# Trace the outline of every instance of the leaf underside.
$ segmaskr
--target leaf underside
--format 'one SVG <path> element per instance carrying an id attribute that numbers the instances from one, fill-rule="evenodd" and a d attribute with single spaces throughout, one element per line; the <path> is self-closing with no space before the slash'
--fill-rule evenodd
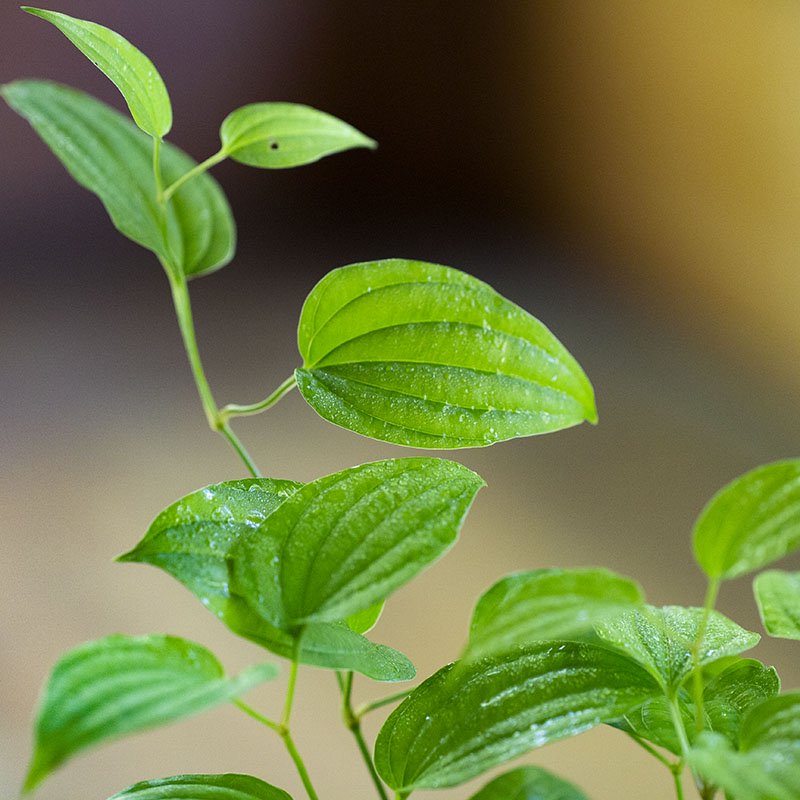
<path id="1" fill-rule="evenodd" d="M 151 136 L 160 139 L 168 133 L 172 125 L 172 109 L 166 86 L 151 60 L 119 34 L 108 28 L 89 21 L 77 19 L 61 13 L 23 6 L 24 10 L 53 24 L 91 61 L 115 84 L 122 94 L 137 125 Z"/>
<path id="2" fill-rule="evenodd" d="M 227 264 L 233 256 L 236 238 L 235 224 L 226 197 L 217 182 L 207 174 L 197 176 L 183 186 L 167 204 L 166 216 L 157 202 L 152 163 L 152 143 L 150 138 L 119 112 L 82 92 L 53 82 L 26 80 L 4 85 L 0 91 L 9 105 L 29 122 L 78 183 L 99 197 L 118 230 L 191 278 L 211 272 Z M 162 171 L 165 182 L 172 183 L 196 165 L 191 158 L 173 145 L 164 142 L 162 150 Z"/>

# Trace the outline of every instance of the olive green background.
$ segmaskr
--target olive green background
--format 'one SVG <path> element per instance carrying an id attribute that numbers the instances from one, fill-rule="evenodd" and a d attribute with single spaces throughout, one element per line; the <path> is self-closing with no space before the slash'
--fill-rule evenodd
<path id="1" fill-rule="evenodd" d="M 267 173 L 228 163 L 216 168 L 240 222 L 240 251 L 234 265 L 191 284 L 201 347 L 219 402 L 251 402 L 266 395 L 298 364 L 294 331 L 303 297 L 328 269 L 355 261 L 399 255 L 446 263 L 483 278 L 548 324 L 584 366 L 596 388 L 601 424 L 454 455 L 487 479 L 454 551 L 390 601 L 374 636 L 410 654 L 422 678 L 460 653 L 476 595 L 508 571 L 551 565 L 604 565 L 640 579 L 653 603 L 698 604 L 704 585 L 690 553 L 691 523 L 711 493 L 739 473 L 766 461 L 799 455 L 800 358 L 800 12 L 793 3 L 692 2 L 400 3 L 249 0 L 127 3 L 64 0 L 57 9 L 113 26 L 151 56 L 171 89 L 177 120 L 171 139 L 200 159 L 217 149 L 217 125 L 232 108 L 255 99 L 306 102 L 342 117 L 380 141 L 376 153 L 351 152 L 302 169 Z M 162 631 L 193 638 L 214 650 L 232 671 L 262 658 L 258 649 L 233 637 L 176 583 L 152 568 L 111 563 L 138 540 L 161 507 L 199 486 L 244 474 L 231 451 L 208 431 L 184 360 L 164 278 L 154 260 L 112 231 L 97 200 L 75 185 L 20 118 L 0 107 L 0 446 L 4 475 L 0 485 L 0 796 L 15 797 L 29 753 L 32 708 L 49 668 L 65 649 L 108 633 Z M 42 799 L 105 798 L 136 780 L 186 772 L 241 771 L 259 775 L 301 797 L 303 793 L 278 740 L 230 707 L 79 756 L 40 788 Z M 270 413 L 235 423 L 266 475 L 306 480 L 358 463 L 412 452 L 368 441 L 324 423 L 294 392 Z M 534 753 L 525 760 L 550 766 L 580 784 L 596 800 L 672 797 L 670 775 L 616 731 L 603 729 Z M 335 682 L 329 673 L 306 668 L 300 675 L 296 736 L 323 798 L 342 800 L 374 794 L 338 717 Z M 122 105 L 112 86 L 55 30 L 4 2 L 0 8 L 0 79 L 55 77 Z M 757 631 L 759 625 L 747 577 L 724 587 L 720 607 Z M 800 684 L 796 647 L 790 642 L 766 642 L 754 654 L 780 667 L 787 688 Z M 284 692 L 281 680 L 253 693 L 253 705 L 275 713 Z M 378 696 L 382 688 L 359 679 L 356 697 Z M 468 797 L 462 788 L 438 793 L 442 797 Z"/>

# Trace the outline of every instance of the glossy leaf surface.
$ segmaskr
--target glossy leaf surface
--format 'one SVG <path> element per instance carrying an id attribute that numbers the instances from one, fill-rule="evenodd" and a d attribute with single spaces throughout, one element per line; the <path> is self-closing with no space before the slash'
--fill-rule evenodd
<path id="1" fill-rule="evenodd" d="M 548 642 L 524 647 L 502 658 L 487 659 L 455 669 L 453 665 L 443 668 L 417 688 L 388 718 L 376 741 L 375 760 L 379 773 L 391 787 L 402 794 L 418 788 L 437 788 L 459 784 L 534 748 L 580 733 L 601 723 L 621 717 L 661 690 L 644 669 L 623 655 L 595 645 L 570 642 Z"/>
<path id="2" fill-rule="evenodd" d="M 739 751 L 735 751 L 723 737 L 705 735 L 692 752 L 690 762 L 709 780 L 740 800 L 795 800 L 800 794 L 800 692 L 795 692 L 773 698 L 753 708 L 746 716 L 742 725 Z"/>
<path id="3" fill-rule="evenodd" d="M 104 26 L 56 12 L 23 6 L 22 9 L 53 24 L 117 86 L 124 98 L 137 125 L 153 137 L 160 139 L 168 133 L 172 125 L 172 109 L 167 90 L 161 77 L 149 58 L 120 35 Z"/>
<path id="4" fill-rule="evenodd" d="M 210 272 L 227 264 L 235 249 L 236 229 L 227 200 L 216 181 L 207 174 L 198 176 L 185 184 L 169 202 L 165 212 L 157 202 L 152 165 L 152 140 L 116 110 L 84 93 L 58 84 L 44 81 L 18 81 L 3 86 L 0 91 L 9 105 L 29 122 L 78 183 L 99 197 L 119 231 L 191 277 Z M 177 148 L 165 142 L 162 148 L 162 173 L 166 182 L 171 183 L 194 166 L 196 162 Z"/>
<path id="5" fill-rule="evenodd" d="M 644 599 L 641 588 L 633 581 L 603 569 L 541 569 L 507 576 L 495 584 L 479 598 L 472 618 L 469 644 L 465 658 L 471 659 L 504 652 L 526 642 L 549 639 L 564 639 L 591 630 L 594 625 L 605 619 L 642 604 Z"/>
<path id="6" fill-rule="evenodd" d="M 510 771 L 499 776 L 490 782 L 471 798 L 471 800 L 588 800 L 587 796 L 574 785 L 542 768 L 531 766 L 525 766 Z"/>
<path id="7" fill-rule="evenodd" d="M 197 774 L 195 775 L 181 775 L 160 779 L 142 781 L 115 795 L 108 800 L 291 800 L 291 795 L 253 776 L 237 774 Z"/>
<path id="8" fill-rule="evenodd" d="M 746 713 L 755 706 L 777 695 L 780 689 L 780 681 L 774 668 L 768 667 L 753 659 L 732 659 L 730 664 L 716 675 L 706 677 L 704 701 L 705 727 L 722 735 L 734 745 L 738 746 L 741 723 Z M 626 728 L 679 756 L 681 749 L 666 700 L 663 696 L 649 700 L 625 718 L 624 722 L 616 727 Z M 695 707 L 689 691 L 681 689 L 678 694 L 678 701 L 688 738 L 693 741 L 695 733 Z"/>
<path id="9" fill-rule="evenodd" d="M 229 585 L 229 559 L 244 533 L 249 530 L 257 530 L 264 520 L 303 485 L 294 481 L 254 478 L 210 485 L 188 495 L 169 506 L 156 517 L 141 542 L 130 552 L 120 557 L 119 561 L 148 563 L 163 569 L 182 583 L 208 608 L 218 616 L 224 617 L 225 607 L 231 596 Z"/>
<path id="10" fill-rule="evenodd" d="M 286 168 L 309 164 L 329 155 L 359 147 L 375 148 L 376 143 L 348 124 L 328 114 L 304 105 L 278 102 L 248 104 L 230 113 L 222 123 L 220 134 L 224 152 L 235 161 L 251 166 L 265 168 Z"/>
<path id="11" fill-rule="evenodd" d="M 274 627 L 253 611 L 247 603 L 230 589 L 231 556 L 244 533 L 258 529 L 265 519 L 302 485 L 292 481 L 259 478 L 225 482 L 205 487 L 182 498 L 159 514 L 140 543 L 119 561 L 148 563 L 161 568 L 181 582 L 234 633 L 256 643 L 281 656 L 291 658 L 295 652 L 295 638 Z M 335 669 L 353 670 L 380 681 L 408 680 L 414 677 L 415 670 L 406 657 L 391 648 L 374 643 L 339 624 L 308 626 L 302 639 L 298 656 L 300 663 Z M 381 607 L 367 609 L 354 623 L 365 631 L 375 622 Z"/>
<path id="12" fill-rule="evenodd" d="M 661 608 L 646 606 L 642 609 L 629 612 L 600 624 L 596 630 L 603 640 L 619 648 L 641 664 L 669 691 L 679 686 L 691 672 L 693 666 L 692 647 L 700 628 L 704 609 L 669 606 Z M 747 631 L 720 613 L 713 610 L 709 617 L 699 652 L 699 666 L 705 665 L 728 656 L 736 655 L 755 646 L 761 638 L 757 633 Z"/>
<path id="13" fill-rule="evenodd" d="M 35 724 L 35 748 L 25 785 L 29 791 L 53 770 L 76 752 L 110 739 L 182 718 L 230 700 L 278 674 L 273 664 L 263 664 L 250 668 L 234 678 L 225 678 L 222 666 L 208 650 L 196 644 L 176 637 L 160 635 L 138 636 L 112 635 L 80 646 L 64 655 L 55 666 L 47 683 Z"/>
<path id="14" fill-rule="evenodd" d="M 731 579 L 767 565 L 796 550 L 800 544 L 800 460 L 791 460 L 765 465 L 745 474 L 724 487 L 708 504 L 697 521 L 694 532 L 694 550 L 697 561 L 711 578 Z"/>
<path id="15" fill-rule="evenodd" d="M 439 557 L 454 543 L 470 504 L 483 482 L 479 476 L 455 462 L 429 458 L 410 458 L 364 464 L 317 480 L 298 490 L 241 543 L 234 562 L 234 588 L 268 623 L 288 632 L 308 623 L 339 620 L 377 604 Z"/>
<path id="16" fill-rule="evenodd" d="M 403 445 L 428 448 L 452 448 L 484 446 L 507 439 L 552 431 L 597 419 L 592 388 L 577 362 L 542 323 L 477 279 L 449 267 L 408 260 L 395 259 L 351 265 L 332 271 L 315 286 L 303 306 L 297 339 L 304 364 L 296 373 L 298 386 L 305 399 L 325 419 L 363 435 Z"/>
<path id="17" fill-rule="evenodd" d="M 774 570 L 759 574 L 754 581 L 755 594 L 760 614 L 765 628 L 771 636 L 792 639 L 800 639 L 800 574 Z"/>

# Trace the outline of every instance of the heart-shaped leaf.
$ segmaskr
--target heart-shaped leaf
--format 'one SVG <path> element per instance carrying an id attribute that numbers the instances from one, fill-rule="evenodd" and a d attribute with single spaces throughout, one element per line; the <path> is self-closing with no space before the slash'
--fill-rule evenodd
<path id="1" fill-rule="evenodd" d="M 409 680 L 416 674 L 413 666 L 404 655 L 388 647 L 373 643 L 358 634 L 368 630 L 377 620 L 381 605 L 366 609 L 348 627 L 341 623 L 321 624 L 307 627 L 297 651 L 295 638 L 271 625 L 253 611 L 245 601 L 230 590 L 231 556 L 244 533 L 258 528 L 265 519 L 302 485 L 292 481 L 258 478 L 226 482 L 205 487 L 184 497 L 161 512 L 151 525 L 142 541 L 130 552 L 120 557 L 119 561 L 148 563 L 163 569 L 182 583 L 233 632 L 286 658 L 296 657 L 302 663 L 333 669 L 353 670 L 379 681 Z"/>
<path id="2" fill-rule="evenodd" d="M 644 600 L 641 588 L 633 581 L 603 569 L 540 569 L 509 575 L 495 584 L 480 597 L 473 614 L 465 660 L 501 653 L 524 643 L 540 640 L 568 638 L 591 630 L 594 625 L 609 617 L 642 604 Z"/>
<path id="3" fill-rule="evenodd" d="M 737 752 L 724 737 L 713 734 L 704 734 L 690 754 L 690 764 L 711 783 L 720 787 L 738 800 L 795 800 L 800 794 L 800 692 L 793 692 L 773 698 L 752 708 L 743 720 L 740 738 L 740 748 Z"/>
<path id="4" fill-rule="evenodd" d="M 288 793 L 252 776 L 237 774 L 219 774 L 211 775 L 201 774 L 199 775 L 182 775 L 140 782 L 114 795 L 110 800 L 292 800 Z"/>
<path id="5" fill-rule="evenodd" d="M 701 513 L 694 530 L 694 550 L 697 561 L 707 574 L 713 579 L 732 579 L 769 564 L 796 550 L 800 544 L 800 460 L 788 460 L 759 467 L 733 481 L 716 494 Z"/>
<path id="6" fill-rule="evenodd" d="M 416 688 L 386 720 L 375 746 L 375 766 L 388 785 L 401 795 L 420 788 L 440 788 L 459 784 L 530 750 L 579 733 L 624 715 L 661 690 L 647 672 L 625 656 L 596 645 L 571 642 L 549 642 L 526 646 L 501 658 L 489 658 L 469 665 L 447 666 Z"/>
<path id="7" fill-rule="evenodd" d="M 233 589 L 271 625 L 291 633 L 308 623 L 340 620 L 380 602 L 443 554 L 455 541 L 470 504 L 483 483 L 479 476 L 456 462 L 430 458 L 410 458 L 364 464 L 314 481 L 299 489 L 263 522 L 259 529 L 245 536 L 236 552 L 233 571 Z"/>
<path id="8" fill-rule="evenodd" d="M 23 6 L 22 9 L 53 24 L 117 86 L 124 98 L 137 125 L 151 136 L 160 139 L 168 133 L 172 125 L 172 109 L 166 86 L 150 59 L 119 34 L 99 24 L 74 18 L 61 13 L 30 7 Z"/>
<path id="9" fill-rule="evenodd" d="M 526 766 L 512 770 L 497 777 L 472 796 L 470 800 L 588 800 L 587 796 L 574 785 L 540 767 Z"/>
<path id="10" fill-rule="evenodd" d="M 66 653 L 55 666 L 46 685 L 35 724 L 35 750 L 25 783 L 25 791 L 31 790 L 52 771 L 76 752 L 110 739 L 179 719 L 231 700 L 258 684 L 276 676 L 277 668 L 271 664 L 256 665 L 233 678 L 226 678 L 218 660 L 205 648 L 180 638 L 162 635 L 136 636 L 112 635 L 80 646 Z"/>
<path id="11" fill-rule="evenodd" d="M 366 436 L 403 445 L 428 448 L 477 447 L 520 436 L 539 434 L 597 419 L 592 388 L 579 365 L 542 323 L 477 279 L 455 269 L 423 262 L 396 259 L 350 265 L 331 272 L 316 285 L 303 305 L 297 341 L 305 364 L 295 372 L 298 386 L 306 401 L 325 419 Z"/>
<path id="12" fill-rule="evenodd" d="M 659 608 L 647 606 L 626 613 L 597 625 L 597 632 L 603 640 L 621 649 L 647 669 L 670 694 L 682 684 L 693 669 L 693 645 L 703 624 L 704 609 L 669 606 Z M 712 611 L 708 617 L 699 651 L 699 667 L 725 657 L 738 654 L 755 646 L 760 639 L 759 634 L 745 630 L 719 612 Z"/>
<path id="13" fill-rule="evenodd" d="M 250 166 L 265 168 L 286 168 L 309 164 L 329 155 L 359 147 L 375 148 L 377 143 L 348 124 L 328 114 L 304 105 L 278 102 L 248 104 L 236 110 L 223 121 L 220 132 L 223 153 L 237 161 Z"/>
<path id="14" fill-rule="evenodd" d="M 200 175 L 185 184 L 164 208 L 157 203 L 152 163 L 152 144 L 150 138 L 114 109 L 82 92 L 51 82 L 26 80 L 4 85 L 0 91 L 9 105 L 29 122 L 78 183 L 99 197 L 119 231 L 189 277 L 208 273 L 229 263 L 235 248 L 236 230 L 228 202 L 217 182 L 207 174 Z M 162 151 L 162 171 L 165 181 L 171 183 L 194 167 L 196 162 L 177 148 L 165 142 Z"/>
<path id="15" fill-rule="evenodd" d="M 800 574 L 774 570 L 765 572 L 756 577 L 754 584 L 755 595 L 764 627 L 771 636 L 792 639 L 800 639 Z"/>

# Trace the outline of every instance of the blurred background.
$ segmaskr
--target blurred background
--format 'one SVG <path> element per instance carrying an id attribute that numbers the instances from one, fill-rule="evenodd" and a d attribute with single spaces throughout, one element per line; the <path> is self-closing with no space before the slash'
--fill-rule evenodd
<path id="1" fill-rule="evenodd" d="M 800 452 L 800 269 L 800 6 L 791 2 L 608 2 L 378 3 L 367 0 L 208 0 L 122 3 L 63 0 L 58 10 L 108 24 L 150 55 L 170 87 L 177 122 L 169 138 L 200 160 L 218 149 L 218 124 L 236 106 L 258 100 L 303 101 L 347 120 L 380 142 L 377 152 L 355 151 L 297 170 L 263 172 L 227 162 L 215 169 L 239 220 L 240 248 L 234 264 L 191 285 L 202 354 L 219 402 L 251 402 L 266 396 L 298 363 L 294 332 L 302 298 L 328 269 L 355 261 L 400 255 L 453 265 L 483 278 L 548 324 L 584 366 L 596 388 L 601 424 L 455 455 L 487 480 L 454 552 L 393 598 L 373 636 L 410 654 L 423 678 L 460 653 L 475 597 L 503 573 L 532 567 L 600 564 L 639 578 L 653 603 L 700 604 L 705 587 L 690 550 L 691 523 L 711 493 L 748 468 Z M 0 562 L 0 796 L 15 797 L 30 751 L 30 722 L 40 685 L 63 650 L 109 633 L 163 631 L 193 638 L 217 652 L 232 672 L 261 658 L 260 650 L 230 635 L 181 587 L 156 569 L 111 563 L 138 540 L 161 507 L 199 486 L 244 474 L 225 442 L 208 431 L 184 359 L 164 277 L 153 258 L 114 232 L 97 200 L 76 185 L 23 121 L 0 107 L 0 376 L 2 456 Z M 280 744 L 231 706 L 79 756 L 43 785 L 41 799 L 104 798 L 137 780 L 186 772 L 250 772 L 303 796 Z M 306 480 L 362 462 L 410 452 L 374 443 L 323 423 L 295 392 L 268 414 L 235 425 L 266 475 Z M 524 760 L 557 769 L 599 800 L 628 796 L 672 797 L 671 776 L 614 730 L 604 729 L 533 753 Z M 372 797 L 353 744 L 339 724 L 334 678 L 308 668 L 300 674 L 296 737 L 325 799 Z M 53 28 L 4 2 L 0 11 L 0 81 L 41 76 L 76 85 L 122 108 L 117 91 Z M 719 606 L 746 626 L 761 630 L 747 578 L 724 587 Z M 754 655 L 778 666 L 789 689 L 800 684 L 800 669 L 791 642 L 763 642 Z M 270 714 L 280 705 L 283 682 L 255 691 L 252 703 Z M 387 689 L 358 680 L 356 698 L 377 697 Z M 438 794 L 466 798 L 481 782 Z"/>

